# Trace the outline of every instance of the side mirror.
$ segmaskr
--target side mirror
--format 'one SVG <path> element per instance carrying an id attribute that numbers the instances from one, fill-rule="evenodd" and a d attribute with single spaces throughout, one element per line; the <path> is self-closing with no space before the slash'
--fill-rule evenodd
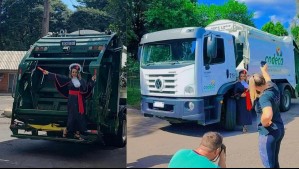
<path id="1" fill-rule="evenodd" d="M 207 55 L 210 59 L 212 58 L 216 58 L 217 56 L 217 37 L 216 39 L 215 35 L 211 34 L 207 37 Z"/>

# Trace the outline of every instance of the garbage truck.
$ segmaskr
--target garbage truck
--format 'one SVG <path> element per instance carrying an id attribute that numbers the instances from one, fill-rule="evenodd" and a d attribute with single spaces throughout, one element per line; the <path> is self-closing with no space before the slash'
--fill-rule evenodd
<path id="1" fill-rule="evenodd" d="M 126 91 L 120 87 L 121 64 L 122 58 L 122 50 L 123 46 L 117 33 L 107 32 L 100 32 L 92 30 L 81 30 L 70 33 L 62 31 L 59 33 L 53 33 L 43 37 L 33 44 L 23 58 L 19 65 L 18 72 L 13 93 L 14 98 L 10 128 L 12 132 L 12 137 L 34 139 L 55 140 L 60 141 L 79 142 L 86 143 L 103 142 L 107 145 L 122 147 L 126 146 Z M 82 66 L 81 77 L 87 81 L 92 79 L 90 78 L 96 73 L 97 79 L 93 88 L 86 100 L 85 110 L 87 127 L 86 135 L 86 139 L 81 140 L 70 138 L 63 138 L 62 133 L 67 124 L 67 97 L 56 88 L 55 80 L 51 80 L 48 76 L 44 76 L 42 72 L 37 69 L 40 67 L 53 73 L 68 76 L 69 74 L 69 65 L 76 62 Z"/>
<path id="2" fill-rule="evenodd" d="M 280 90 L 281 94 L 281 100 L 280 107 L 281 111 L 289 111 L 291 104 L 291 98 L 296 98 L 298 95 L 298 83 L 299 67 L 298 48 L 292 38 L 287 36 L 279 37 L 240 23 L 229 20 L 218 20 L 204 28 L 198 27 L 189 27 L 158 31 L 146 34 L 142 37 L 139 48 L 140 70 L 141 102 L 141 111 L 144 116 L 153 117 L 153 116 L 165 119 L 174 125 L 184 122 L 195 122 L 201 125 L 206 125 L 218 123 L 228 130 L 233 130 L 236 125 L 236 100 L 232 98 L 233 88 L 238 76 L 240 70 L 246 69 L 249 75 L 260 72 L 261 61 L 267 62 L 272 81 L 276 83 Z"/>

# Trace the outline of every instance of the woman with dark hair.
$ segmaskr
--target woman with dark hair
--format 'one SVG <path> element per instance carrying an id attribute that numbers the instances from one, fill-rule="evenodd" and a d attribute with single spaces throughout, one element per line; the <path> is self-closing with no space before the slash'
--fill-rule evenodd
<path id="1" fill-rule="evenodd" d="M 238 81 L 235 85 L 234 90 L 235 97 L 237 100 L 237 124 L 243 126 L 243 133 L 246 133 L 248 130 L 246 125 L 252 125 L 252 115 L 251 111 L 252 107 L 250 99 L 248 87 L 249 87 L 247 81 L 246 83 L 247 74 L 246 70 L 243 70 L 239 72 L 239 77 Z"/>
<path id="2" fill-rule="evenodd" d="M 86 131 L 85 108 L 85 97 L 90 94 L 91 90 L 94 86 L 96 79 L 96 75 L 92 76 L 92 81 L 88 82 L 81 78 L 81 73 L 82 69 L 80 65 L 76 63 L 74 63 L 69 66 L 70 73 L 69 71 L 69 77 L 49 72 L 39 67 L 37 68 L 42 71 L 44 75 L 49 75 L 50 78 L 55 80 L 55 85 L 58 91 L 68 97 L 68 105 L 67 103 L 68 116 L 67 127 L 63 131 L 63 137 L 67 137 L 67 133 L 74 133 L 74 137 L 77 139 L 82 140 L 81 134 Z"/>
<path id="3" fill-rule="evenodd" d="M 268 73 L 268 66 L 266 63 L 261 69 L 262 74 L 255 74 L 251 77 L 249 81 L 249 85 L 251 101 L 255 103 L 254 107 L 259 117 L 260 121 L 258 124 L 259 138 L 259 148 L 260 156 L 264 166 L 267 168 L 280 168 L 278 157 L 279 157 L 280 145 L 285 133 L 284 126 L 280 113 L 279 104 L 280 106 L 280 93 L 278 88 L 276 84 L 272 82 L 269 74 Z"/>

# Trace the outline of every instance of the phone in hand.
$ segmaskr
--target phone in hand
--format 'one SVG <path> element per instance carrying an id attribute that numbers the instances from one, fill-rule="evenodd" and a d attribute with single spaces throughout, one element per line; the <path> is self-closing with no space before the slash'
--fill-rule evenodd
<path id="1" fill-rule="evenodd" d="M 223 150 L 226 155 L 226 147 L 223 143 L 221 146 L 222 152 Z"/>
<path id="2" fill-rule="evenodd" d="M 268 62 L 265 61 L 261 61 L 261 67 L 262 67 Z"/>

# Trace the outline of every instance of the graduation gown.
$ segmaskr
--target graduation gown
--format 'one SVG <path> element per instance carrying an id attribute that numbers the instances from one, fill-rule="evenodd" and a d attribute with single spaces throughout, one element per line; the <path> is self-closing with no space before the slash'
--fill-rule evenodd
<path id="1" fill-rule="evenodd" d="M 76 131 L 85 132 L 87 129 L 86 125 L 86 121 L 85 110 L 86 112 L 85 102 L 86 98 L 90 97 L 92 89 L 94 86 L 94 81 L 92 81 L 92 80 L 87 83 L 84 79 L 79 80 L 80 84 L 81 84 L 79 88 L 75 87 L 73 83 L 71 78 L 66 76 L 61 75 L 52 73 L 49 72 L 49 77 L 54 80 L 55 86 L 57 89 L 63 96 L 68 98 L 67 107 L 68 114 L 67 127 L 68 132 L 72 133 Z"/>
<path id="2" fill-rule="evenodd" d="M 237 106 L 237 124 L 240 125 L 250 125 L 252 124 L 252 120 L 251 105 L 249 93 L 247 90 L 247 88 L 244 87 L 241 82 L 237 82 L 235 85 L 234 90 L 235 95 L 237 99 L 236 98 Z M 247 97 L 241 97 L 242 93 L 245 93 L 243 92 L 247 91 L 246 96 Z"/>

